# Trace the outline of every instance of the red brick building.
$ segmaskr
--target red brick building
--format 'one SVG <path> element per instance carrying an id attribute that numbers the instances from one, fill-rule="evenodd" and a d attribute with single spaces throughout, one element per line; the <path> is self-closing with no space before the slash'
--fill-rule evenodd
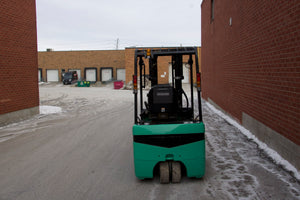
<path id="1" fill-rule="evenodd" d="M 47 82 L 58 82 L 62 81 L 62 76 L 63 72 L 74 71 L 76 70 L 80 79 L 95 82 L 99 82 L 114 80 L 122 80 L 126 83 L 131 82 L 134 68 L 134 56 L 136 48 L 127 48 L 124 50 L 104 50 L 82 51 L 57 51 L 51 50 L 43 52 L 38 52 L 39 80 Z M 171 57 L 163 57 L 158 60 L 159 65 L 158 72 L 159 83 L 169 83 L 169 74 Z M 184 81 L 189 82 L 190 79 L 189 74 L 189 67 L 187 66 L 188 56 L 186 56 L 183 61 L 185 66 L 184 69 L 185 77 Z M 200 63 L 200 48 L 198 48 L 199 62 Z M 149 62 L 145 61 L 147 67 Z M 194 80 L 196 80 L 196 76 L 194 73 Z"/>
<path id="2" fill-rule="evenodd" d="M 102 81 L 106 81 L 120 79 L 122 80 L 125 79 L 125 50 L 114 50 L 80 51 L 52 51 L 38 52 L 39 79 L 43 81 L 50 82 L 55 82 L 62 81 L 62 76 L 63 72 L 73 71 L 77 71 L 79 79 L 93 82 Z"/>
<path id="3" fill-rule="evenodd" d="M 203 0 L 202 7 L 202 65 L 203 97 L 230 115 L 251 131 L 261 140 L 274 149 L 300 170 L 300 0 L 260 1 L 233 0 L 225 1 Z"/>
<path id="4" fill-rule="evenodd" d="M 37 42 L 36 19 L 36 9 L 35 0 L 24 0 L 20 1 L 16 0 L 1 0 L 0 3 L 0 76 L 1 83 L 0 94 L 0 125 L 8 123 L 17 119 L 26 117 L 39 112 L 39 99 L 37 73 Z"/>

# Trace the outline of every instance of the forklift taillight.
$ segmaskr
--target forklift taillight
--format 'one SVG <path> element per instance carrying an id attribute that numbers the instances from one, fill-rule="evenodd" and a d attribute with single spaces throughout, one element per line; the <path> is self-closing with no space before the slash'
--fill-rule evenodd
<path id="1" fill-rule="evenodd" d="M 197 73 L 197 85 L 198 91 L 201 87 L 201 73 Z"/>
<path id="2" fill-rule="evenodd" d="M 135 75 L 133 75 L 133 86 L 135 91 L 137 91 L 137 76 Z"/>

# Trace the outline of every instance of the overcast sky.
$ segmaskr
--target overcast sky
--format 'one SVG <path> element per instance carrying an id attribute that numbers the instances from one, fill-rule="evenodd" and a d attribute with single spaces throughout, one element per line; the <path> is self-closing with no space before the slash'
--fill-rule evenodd
<path id="1" fill-rule="evenodd" d="M 125 47 L 138 46 L 146 47 L 151 46 L 201 46 L 201 12 L 200 5 L 203 0 L 104 0 L 36 0 L 37 6 L 37 15 L 38 47 L 39 51 L 45 51 L 47 47 L 56 50 L 97 50 L 116 49 L 117 40 L 119 37 L 119 49 L 124 49 Z"/>

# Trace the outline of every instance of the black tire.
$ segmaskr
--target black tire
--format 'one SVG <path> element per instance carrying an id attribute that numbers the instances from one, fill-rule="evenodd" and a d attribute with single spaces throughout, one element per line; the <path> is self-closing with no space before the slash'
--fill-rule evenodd
<path id="1" fill-rule="evenodd" d="M 172 183 L 180 183 L 181 179 L 181 166 L 179 162 L 172 162 L 172 168 L 171 166 L 172 174 Z"/>
<path id="2" fill-rule="evenodd" d="M 170 182 L 170 177 L 169 166 L 168 162 L 161 162 L 159 168 L 160 166 L 160 183 L 162 184 L 166 184 Z"/>

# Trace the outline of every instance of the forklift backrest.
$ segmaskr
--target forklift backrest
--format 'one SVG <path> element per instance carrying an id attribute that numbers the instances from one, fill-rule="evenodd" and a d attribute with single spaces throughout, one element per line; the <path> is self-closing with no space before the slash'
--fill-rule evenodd
<path id="1" fill-rule="evenodd" d="M 156 85 L 152 87 L 148 94 L 149 111 L 153 114 L 162 113 L 175 113 L 177 110 L 177 104 L 175 90 L 172 86 L 168 85 L 169 84 L 164 85 L 160 84 L 162 85 Z"/>

